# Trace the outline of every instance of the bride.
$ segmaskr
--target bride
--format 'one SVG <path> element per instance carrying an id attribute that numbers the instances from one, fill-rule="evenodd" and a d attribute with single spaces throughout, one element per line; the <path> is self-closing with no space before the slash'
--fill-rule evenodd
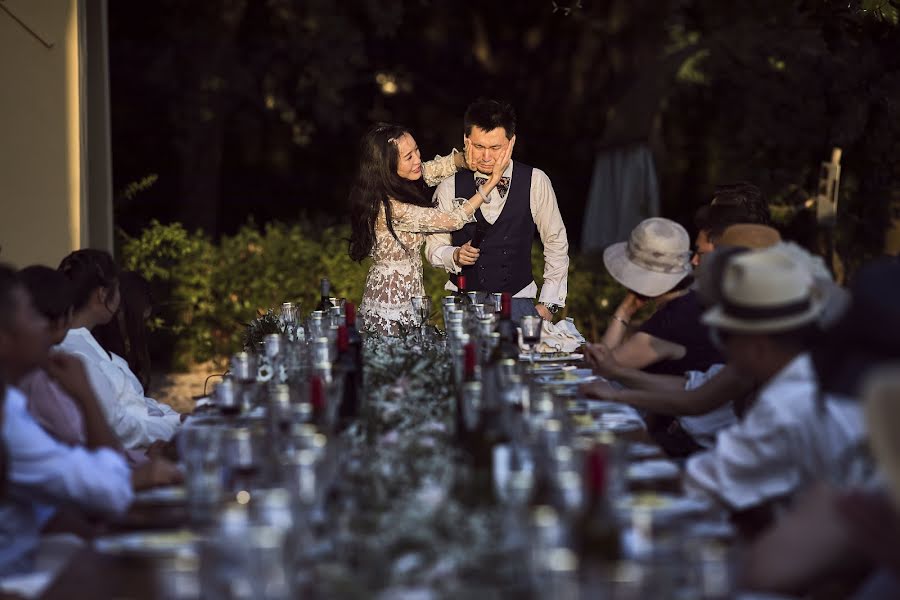
<path id="1" fill-rule="evenodd" d="M 399 125 L 379 124 L 368 130 L 361 143 L 359 169 L 351 189 L 352 231 L 349 253 L 352 260 L 361 261 L 369 255 L 374 261 L 368 272 L 360 312 L 366 330 L 387 335 L 395 335 L 417 324 L 411 305 L 412 296 L 424 295 L 421 252 L 426 233 L 455 231 L 463 227 L 472 217 L 499 181 L 510 160 L 515 137 L 500 161 L 501 168 L 494 170 L 490 179 L 469 200 L 459 199 L 453 212 L 445 212 L 435 207 L 426 187 L 435 185 L 466 164 L 457 153 L 423 163 L 415 140 L 407 129 Z"/>

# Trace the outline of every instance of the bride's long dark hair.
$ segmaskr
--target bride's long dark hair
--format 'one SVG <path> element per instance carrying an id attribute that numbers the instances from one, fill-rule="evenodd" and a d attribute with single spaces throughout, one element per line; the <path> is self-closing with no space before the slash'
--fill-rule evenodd
<path id="1" fill-rule="evenodd" d="M 404 134 L 410 133 L 407 128 L 394 124 L 378 123 L 369 129 L 362 139 L 360 144 L 358 172 L 352 185 L 349 198 L 352 218 L 352 232 L 348 255 L 357 262 L 369 256 L 375 241 L 375 224 L 380 206 L 384 207 L 387 226 L 393 237 L 399 241 L 392 224 L 392 213 L 389 198 L 415 206 L 432 207 L 433 203 L 422 178 L 412 181 L 401 178 L 397 173 L 399 157 L 397 143 Z"/>

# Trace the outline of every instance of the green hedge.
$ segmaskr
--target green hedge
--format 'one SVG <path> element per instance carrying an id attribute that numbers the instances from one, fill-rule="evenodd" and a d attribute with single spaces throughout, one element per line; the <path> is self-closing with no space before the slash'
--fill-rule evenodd
<path id="1" fill-rule="evenodd" d="M 157 313 L 152 323 L 154 355 L 169 361 L 174 369 L 183 369 L 196 362 L 223 359 L 240 348 L 245 324 L 267 308 L 279 306 L 284 301 L 300 302 L 303 312 L 309 312 L 318 302 L 318 281 L 325 275 L 331 280 L 335 294 L 360 303 L 369 261 L 357 265 L 347 255 L 348 226 L 318 228 L 308 223 L 287 224 L 274 222 L 260 228 L 251 223 L 216 243 L 202 233 L 190 233 L 179 224 L 162 224 L 154 220 L 138 237 L 123 237 L 120 254 L 123 267 L 142 273 L 153 285 Z M 608 277 L 597 258 L 574 256 L 570 267 L 568 300 L 564 315 L 573 317 L 580 330 L 590 339 L 601 333 L 607 318 L 625 292 Z M 425 265 L 425 287 L 437 307 L 444 292 L 446 273 Z M 539 285 L 544 262 L 541 247 L 536 244 L 532 251 Z"/>

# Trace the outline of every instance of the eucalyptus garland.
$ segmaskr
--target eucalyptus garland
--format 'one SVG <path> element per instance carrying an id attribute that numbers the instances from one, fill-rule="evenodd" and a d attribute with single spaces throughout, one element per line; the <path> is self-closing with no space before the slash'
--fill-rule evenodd
<path id="1" fill-rule="evenodd" d="M 412 334 L 399 337 L 368 336 L 365 342 L 367 405 L 363 420 L 343 434 L 348 455 L 340 478 L 344 505 L 339 517 L 345 553 L 357 558 L 353 574 L 344 573 L 364 590 L 382 589 L 383 597 L 405 596 L 414 592 L 426 596 L 457 596 L 481 580 L 480 589 L 495 589 L 496 585 L 510 587 L 509 577 L 504 581 L 501 565 L 512 563 L 494 560 L 510 533 L 500 509 L 475 509 L 462 503 L 453 492 L 461 472 L 453 441 L 452 412 L 454 394 L 451 363 L 444 339 L 433 335 L 423 342 Z M 352 596 L 347 578 L 337 577 L 333 589 Z M 514 567 L 521 569 L 521 560 Z"/>

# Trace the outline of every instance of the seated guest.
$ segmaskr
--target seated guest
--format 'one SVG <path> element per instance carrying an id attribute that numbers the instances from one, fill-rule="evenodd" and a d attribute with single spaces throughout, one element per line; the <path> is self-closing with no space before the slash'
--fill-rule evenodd
<path id="1" fill-rule="evenodd" d="M 690 241 L 687 233 L 680 225 L 667 219 L 651 218 L 642 222 L 632 231 L 628 241 L 614 244 L 604 251 L 603 260 L 609 274 L 628 290 L 628 294 L 616 310 L 601 341 L 611 349 L 616 360 L 624 366 L 660 374 L 679 375 L 692 370 L 706 371 L 712 364 L 724 362 L 719 351 L 710 342 L 708 329 L 699 321 L 703 309 L 689 288 L 691 284 Z M 627 328 L 633 315 L 652 298 L 657 310 L 635 333 L 626 339 Z"/>
<path id="2" fill-rule="evenodd" d="M 168 441 L 174 436 L 183 417 L 169 406 L 146 397 L 142 386 L 123 358 L 102 348 L 90 332 L 97 325 L 107 323 L 114 317 L 119 306 L 118 269 L 110 255 L 100 250 L 87 249 L 74 252 L 63 259 L 59 269 L 74 285 L 74 311 L 71 328 L 59 348 L 80 357 L 87 369 L 90 380 L 108 420 L 124 446 L 129 449 L 146 448 L 157 441 Z"/>
<path id="3" fill-rule="evenodd" d="M 867 446 L 848 456 L 863 471 L 869 466 L 864 459 L 869 448 L 876 461 L 878 475 L 865 485 L 849 489 L 839 481 L 823 481 L 802 496 L 777 523 L 750 547 L 744 561 L 742 579 L 745 587 L 776 592 L 806 594 L 831 576 L 858 573 L 861 567 L 875 568 L 873 574 L 854 598 L 900 598 L 900 457 L 900 444 L 896 435 L 900 421 L 900 340 L 896 333 L 900 328 L 900 263 L 895 259 L 881 259 L 863 266 L 853 279 L 850 308 L 827 332 L 813 354 L 821 390 L 825 393 L 840 393 L 862 398 L 869 438 Z"/>
<path id="4" fill-rule="evenodd" d="M 86 433 L 79 403 L 65 392 L 48 374 L 44 369 L 38 367 L 19 381 L 18 387 L 27 398 L 29 411 L 47 432 L 58 440 L 69 445 L 86 445 Z M 35 307 L 47 320 L 52 345 L 60 344 L 67 334 L 72 315 L 73 292 L 71 283 L 67 277 L 58 271 L 44 266 L 32 266 L 19 271 L 19 278 L 29 291 Z M 147 459 L 142 451 L 124 450 L 116 437 L 117 449 L 123 452 L 130 465 L 143 464 Z"/>
<path id="5" fill-rule="evenodd" d="M 122 514 L 128 507 L 133 497 L 132 488 L 177 481 L 179 476 L 173 465 L 162 469 L 157 463 L 131 472 L 123 458 L 115 449 L 117 442 L 96 403 L 80 361 L 64 354 L 49 355 L 50 341 L 46 319 L 34 308 L 27 290 L 11 268 L 0 265 L 0 378 L 8 383 L 3 398 L 2 440 L 7 452 L 8 478 L 6 493 L 0 500 L 0 574 L 23 572 L 30 568 L 32 555 L 38 544 L 40 530 L 54 515 L 56 505 L 72 506 L 99 516 Z M 86 447 L 70 447 L 55 440 L 42 429 L 27 410 L 27 399 L 14 385 L 41 364 L 72 397 L 80 401 L 87 434 Z"/>
<path id="6" fill-rule="evenodd" d="M 790 498 L 802 488 L 820 479 L 846 481 L 853 478 L 845 458 L 863 442 L 865 433 L 859 404 L 846 397 L 820 392 L 809 350 L 819 331 L 815 324 L 825 304 L 815 296 L 810 271 L 777 247 L 735 256 L 725 267 L 719 303 L 702 317 L 721 341 L 731 365 L 761 386 L 756 400 L 739 423 L 719 433 L 715 449 L 692 456 L 687 463 L 686 486 L 692 493 L 715 499 L 736 514 L 739 525 L 754 529 L 769 518 L 772 505 Z"/>
<path id="7" fill-rule="evenodd" d="M 684 456 L 700 449 L 713 447 L 718 431 L 735 423 L 738 416 L 744 412 L 748 399 L 756 389 L 753 382 L 740 374 L 732 367 L 717 363 L 705 371 L 689 371 L 679 376 L 653 374 L 621 365 L 603 344 L 589 344 L 585 346 L 587 360 L 598 374 L 624 385 L 626 389 L 618 389 L 600 382 L 586 385 L 583 390 L 587 396 L 626 404 L 657 415 L 676 417 L 666 429 L 666 435 L 655 436 L 669 456 Z M 750 250 L 769 247 L 779 242 L 780 236 L 775 229 L 762 225 L 738 224 L 729 227 L 720 236 L 720 247 L 706 257 L 696 272 L 697 278 L 694 289 L 702 305 L 710 308 L 718 302 L 723 268 L 734 255 Z"/>
<path id="8" fill-rule="evenodd" d="M 152 312 L 152 300 L 149 282 L 136 271 L 122 271 L 118 278 L 120 302 L 119 308 L 115 316 L 109 323 L 97 325 L 91 332 L 100 345 L 110 353 L 125 358 L 131 370 L 145 390 L 149 387 L 151 367 L 147 336 L 147 322 Z"/>
<path id="9" fill-rule="evenodd" d="M 769 209 L 760 189 L 756 186 L 747 182 L 735 183 L 716 186 L 711 203 L 702 207 L 695 213 L 694 222 L 698 232 L 695 241 L 695 252 L 691 262 L 696 266 L 702 264 L 703 257 L 714 250 L 717 246 L 723 243 L 720 238 L 729 227 L 739 224 L 754 224 L 768 226 L 772 225 Z"/>

